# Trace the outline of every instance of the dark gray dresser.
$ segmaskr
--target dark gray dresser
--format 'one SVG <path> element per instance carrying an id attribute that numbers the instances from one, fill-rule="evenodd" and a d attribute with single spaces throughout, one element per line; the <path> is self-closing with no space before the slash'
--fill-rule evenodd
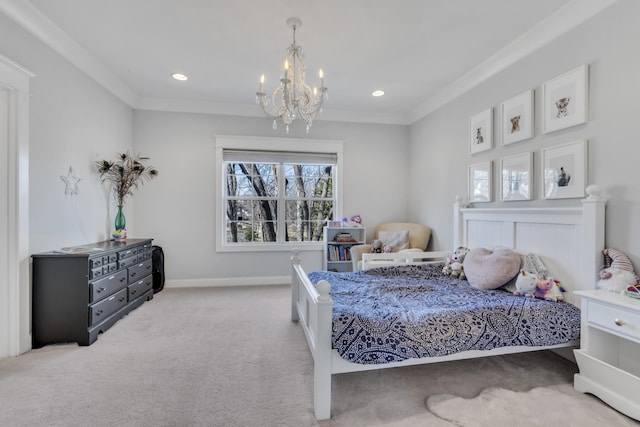
<path id="1" fill-rule="evenodd" d="M 104 332 L 130 311 L 153 298 L 152 267 L 152 239 L 128 239 L 124 241 L 106 241 L 32 255 L 32 327 L 33 347 L 37 348 L 50 343 L 75 342 L 84 346 L 92 344 L 97 338 L 99 333 Z"/>

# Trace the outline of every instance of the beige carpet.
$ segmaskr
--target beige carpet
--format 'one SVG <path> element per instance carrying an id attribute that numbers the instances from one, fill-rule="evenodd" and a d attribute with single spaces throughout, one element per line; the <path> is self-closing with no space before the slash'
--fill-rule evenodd
<path id="1" fill-rule="evenodd" d="M 477 397 L 470 399 L 449 395 L 437 395 L 429 397 L 426 402 L 429 410 L 439 417 L 461 427 L 480 427 L 485 426 L 502 427 L 528 426 L 535 427 L 548 427 L 553 426 L 578 427 L 629 426 L 640 425 L 612 409 L 602 407 L 602 403 L 592 397 L 576 392 L 569 383 L 553 387 L 537 388 L 524 392 L 520 392 L 499 388 L 484 389 Z"/>
<path id="2" fill-rule="evenodd" d="M 427 397 L 443 393 L 472 399 L 485 388 L 496 387 L 522 392 L 535 388 L 571 387 L 575 365 L 550 352 L 540 352 L 339 375 L 333 377 L 333 419 L 319 423 L 314 419 L 312 400 L 312 360 L 301 327 L 290 321 L 289 288 L 284 286 L 259 287 L 166 289 L 119 321 L 88 348 L 73 344 L 50 345 L 17 357 L 0 360 L 0 426 L 172 426 L 350 426 L 410 426 L 453 427 L 453 423 L 438 418 L 424 406 Z M 609 408 L 595 398 L 587 397 L 604 412 Z M 544 406 L 547 402 L 528 402 L 535 406 Z M 582 406 L 584 401 L 576 399 L 576 404 Z"/>

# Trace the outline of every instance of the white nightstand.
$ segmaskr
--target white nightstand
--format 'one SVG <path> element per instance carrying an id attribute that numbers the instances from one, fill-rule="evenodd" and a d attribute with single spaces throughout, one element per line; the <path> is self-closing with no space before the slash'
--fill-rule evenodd
<path id="1" fill-rule="evenodd" d="M 640 301 L 623 295 L 603 290 L 575 292 L 581 297 L 581 348 L 574 351 L 580 372 L 574 376 L 574 388 L 580 392 L 593 394 L 614 408 L 635 419 L 640 421 Z"/>

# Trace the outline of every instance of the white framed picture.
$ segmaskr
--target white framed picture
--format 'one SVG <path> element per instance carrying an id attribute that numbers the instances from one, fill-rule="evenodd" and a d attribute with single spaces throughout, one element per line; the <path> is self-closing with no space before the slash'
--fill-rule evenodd
<path id="1" fill-rule="evenodd" d="M 543 132 L 547 133 L 574 126 L 587 122 L 588 118 L 588 65 L 585 64 L 544 83 L 543 86 Z"/>
<path id="2" fill-rule="evenodd" d="M 500 162 L 501 178 L 500 184 L 501 200 L 506 201 L 531 200 L 532 188 L 532 181 L 533 157 L 531 152 L 528 152 L 501 158 Z"/>
<path id="3" fill-rule="evenodd" d="M 585 196 L 585 189 L 587 185 L 587 140 L 578 140 L 573 142 L 548 148 L 542 150 L 542 172 L 544 199 L 576 198 L 580 198 Z"/>
<path id="4" fill-rule="evenodd" d="M 489 108 L 469 118 L 469 153 L 473 154 L 491 149 L 493 146 L 493 109 Z"/>
<path id="5" fill-rule="evenodd" d="M 474 164 L 468 165 L 468 198 L 470 202 L 492 202 L 492 161 L 487 161 Z"/>
<path id="6" fill-rule="evenodd" d="M 528 90 L 502 103 L 501 107 L 502 117 L 502 144 L 505 145 L 529 139 L 534 136 L 534 90 Z"/>

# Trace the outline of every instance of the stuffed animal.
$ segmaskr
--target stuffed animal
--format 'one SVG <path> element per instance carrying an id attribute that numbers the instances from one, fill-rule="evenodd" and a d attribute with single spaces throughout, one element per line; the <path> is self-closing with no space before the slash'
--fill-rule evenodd
<path id="1" fill-rule="evenodd" d="M 537 284 L 540 279 L 537 274 L 525 272 L 524 270 L 520 270 L 520 272 L 517 277 L 515 285 L 516 289 L 513 293 L 518 296 L 523 295 L 529 297 L 534 297 L 537 288 Z"/>
<path id="2" fill-rule="evenodd" d="M 391 245 L 388 243 L 384 243 L 382 246 L 382 252 L 385 253 L 391 253 L 393 249 Z"/>
<path id="3" fill-rule="evenodd" d="M 516 280 L 514 295 L 523 295 L 527 297 L 556 301 L 564 301 L 563 293 L 565 290 L 558 281 L 551 278 L 540 277 L 533 273 L 529 273 L 521 270 Z"/>
<path id="4" fill-rule="evenodd" d="M 634 270 L 631 262 L 625 254 L 618 250 L 611 248 L 603 249 L 603 253 L 605 260 L 605 267 L 599 273 L 599 279 L 596 285 L 597 288 L 607 290 L 614 292 L 622 292 L 631 285 L 638 283 L 639 279 Z"/>
<path id="5" fill-rule="evenodd" d="M 464 272 L 463 265 L 464 258 L 469 250 L 468 248 L 462 247 L 458 247 L 453 253 L 451 257 L 448 257 L 443 268 L 442 273 L 447 276 L 460 279 L 465 279 L 466 277 Z"/>
<path id="6" fill-rule="evenodd" d="M 374 253 L 381 253 L 382 251 L 382 242 L 379 240 L 373 240 L 371 243 L 371 252 Z"/>
<path id="7" fill-rule="evenodd" d="M 535 296 L 537 298 L 547 300 L 560 302 L 564 300 L 563 292 L 565 292 L 564 288 L 559 284 L 561 283 L 551 278 L 545 278 L 537 281 L 534 297 Z"/>

